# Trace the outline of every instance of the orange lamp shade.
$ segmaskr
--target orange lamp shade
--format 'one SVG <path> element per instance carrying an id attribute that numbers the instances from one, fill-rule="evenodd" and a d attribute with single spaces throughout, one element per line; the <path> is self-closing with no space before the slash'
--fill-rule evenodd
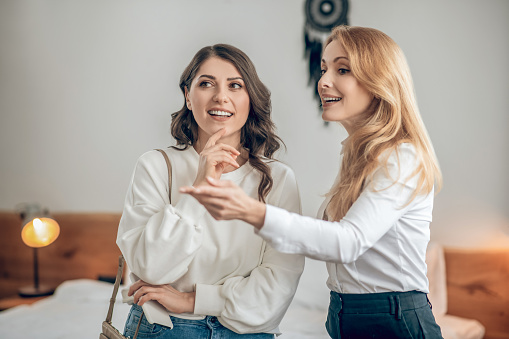
<path id="1" fill-rule="evenodd" d="M 54 242 L 58 237 L 60 232 L 60 228 L 58 224 L 54 219 L 48 218 L 36 218 L 26 223 L 22 229 L 21 236 L 23 241 L 27 246 L 35 248 L 44 247 Z"/>

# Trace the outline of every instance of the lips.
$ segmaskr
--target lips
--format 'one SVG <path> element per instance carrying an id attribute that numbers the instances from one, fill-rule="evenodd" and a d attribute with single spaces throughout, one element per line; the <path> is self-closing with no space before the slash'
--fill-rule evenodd
<path id="1" fill-rule="evenodd" d="M 209 110 L 207 113 L 212 116 L 223 117 L 229 117 L 233 116 L 233 113 L 229 112 L 230 111 L 214 109 L 213 110 Z"/>
<path id="2" fill-rule="evenodd" d="M 338 97 L 332 97 L 328 96 L 326 97 L 322 97 L 322 102 L 327 103 L 337 102 L 342 100 L 342 98 Z"/>
<path id="3" fill-rule="evenodd" d="M 334 96 L 335 95 L 322 94 L 321 97 L 322 104 L 322 108 L 324 109 L 335 104 L 336 103 L 342 100 L 342 97 Z"/>

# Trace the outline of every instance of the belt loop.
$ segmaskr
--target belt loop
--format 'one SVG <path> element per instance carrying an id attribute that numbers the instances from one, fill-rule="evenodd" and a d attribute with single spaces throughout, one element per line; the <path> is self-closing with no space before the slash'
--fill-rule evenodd
<path id="1" fill-rule="evenodd" d="M 396 301 L 397 311 L 397 319 L 400 320 L 402 319 L 402 314 L 400 300 L 398 295 L 395 296 Z"/>
<path id="2" fill-rule="evenodd" d="M 428 297 L 428 294 L 426 294 L 426 296 L 427 302 L 430 308 L 431 309 L 432 309 L 432 305 Z"/>
<path id="3" fill-rule="evenodd" d="M 390 308 L 390 314 L 393 315 L 395 314 L 395 306 L 393 296 L 389 296 Z"/>
<path id="4" fill-rule="evenodd" d="M 343 312 L 343 299 L 341 295 L 342 294 L 337 295 L 339 296 L 339 310 L 338 315 Z"/>
<path id="5" fill-rule="evenodd" d="M 337 335 L 338 335 L 337 339 L 341 339 L 341 321 L 343 310 L 343 299 L 341 295 L 342 294 L 339 294 L 340 308 L 339 312 L 338 313 L 338 322 Z"/>

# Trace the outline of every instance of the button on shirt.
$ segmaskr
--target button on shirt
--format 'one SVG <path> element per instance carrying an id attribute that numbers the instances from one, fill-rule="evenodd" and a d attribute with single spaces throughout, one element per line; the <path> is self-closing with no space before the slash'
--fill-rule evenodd
<path id="1" fill-rule="evenodd" d="M 273 206 L 267 205 L 264 227 L 257 233 L 276 249 L 285 253 L 299 253 L 318 260 L 326 261 L 329 275 L 327 284 L 330 289 L 339 293 L 370 293 L 417 290 L 428 293 L 428 281 L 426 275 L 425 255 L 430 234 L 429 225 L 432 219 L 433 191 L 426 195 L 419 195 L 408 204 L 409 200 L 417 186 L 418 176 L 411 176 L 418 163 L 418 156 L 412 144 L 402 144 L 387 157 L 387 167 L 380 166 L 366 181 L 363 191 L 341 221 L 334 222 L 298 215 Z M 322 205 L 317 216 L 321 218 L 330 197 Z"/>

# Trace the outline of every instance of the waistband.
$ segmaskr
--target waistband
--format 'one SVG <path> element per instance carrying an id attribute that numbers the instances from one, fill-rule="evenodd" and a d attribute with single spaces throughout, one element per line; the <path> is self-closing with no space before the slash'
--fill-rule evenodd
<path id="1" fill-rule="evenodd" d="M 395 314 L 401 318 L 401 311 L 416 309 L 428 305 L 430 305 L 426 294 L 418 291 L 398 292 L 371 293 L 361 294 L 344 294 L 331 291 L 330 302 L 330 307 L 335 313 L 356 314 L 385 313 Z"/>

